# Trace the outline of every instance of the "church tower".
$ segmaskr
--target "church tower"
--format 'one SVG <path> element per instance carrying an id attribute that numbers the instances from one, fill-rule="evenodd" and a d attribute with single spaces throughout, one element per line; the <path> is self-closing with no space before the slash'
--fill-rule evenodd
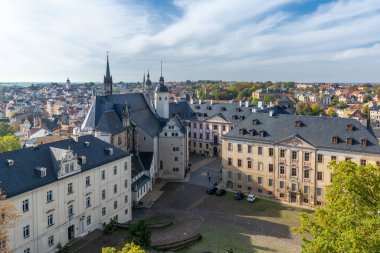
<path id="1" fill-rule="evenodd" d="M 169 118 L 169 94 L 170 94 L 167 88 L 164 83 L 164 79 L 162 75 L 162 61 L 161 63 L 161 76 L 159 80 L 159 84 L 156 88 L 155 92 L 154 93 L 154 104 L 156 111 L 158 115 L 159 116 L 163 118 Z"/>
<path id="2" fill-rule="evenodd" d="M 106 75 L 104 77 L 104 91 L 105 95 L 112 95 L 112 84 L 113 86 L 112 76 L 110 74 L 109 62 L 108 55 L 108 51 L 107 53 L 107 60 Z"/>

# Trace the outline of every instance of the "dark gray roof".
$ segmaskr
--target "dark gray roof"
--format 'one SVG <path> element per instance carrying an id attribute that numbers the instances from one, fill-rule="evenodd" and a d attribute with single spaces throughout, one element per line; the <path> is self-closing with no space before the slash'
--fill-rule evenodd
<path id="1" fill-rule="evenodd" d="M 70 148 L 78 157 L 82 156 L 86 156 L 86 163 L 80 166 L 82 172 L 87 171 L 104 164 L 120 159 L 129 155 L 128 153 L 117 148 L 91 135 L 87 135 L 78 138 L 78 142 L 67 140 L 59 141 L 41 145 L 37 148 L 26 148 L 10 152 L 2 153 L 0 155 L 0 186 L 8 197 L 12 197 L 17 195 L 51 183 L 57 181 L 58 181 L 54 168 L 54 166 L 50 151 L 50 147 L 61 149 L 66 149 Z M 47 169 L 47 173 L 45 177 L 38 176 L 35 172 L 35 167 L 43 167 Z M 106 155 L 104 149 L 109 147 L 113 147 L 113 156 Z M 14 160 L 14 165 L 9 167 L 7 163 L 8 159 Z M 83 144 L 87 141 L 91 144 L 87 147 Z"/>
<path id="2" fill-rule="evenodd" d="M 151 166 L 153 159 L 153 152 L 139 152 L 138 156 L 139 156 L 141 163 L 142 164 L 144 169 L 147 170 L 149 170 Z"/>
<path id="3" fill-rule="evenodd" d="M 140 127 L 148 134 L 153 137 L 161 130 L 161 126 L 157 116 L 151 109 L 142 93 L 130 93 L 126 94 L 119 94 L 107 96 L 97 96 L 94 102 L 91 106 L 90 110 L 82 126 L 83 131 L 93 130 L 98 127 L 105 132 L 113 130 L 121 130 L 123 115 L 125 110 L 128 110 L 132 124 Z M 118 126 L 114 125 L 109 125 L 114 123 L 99 124 L 99 123 L 104 113 L 109 113 L 104 120 L 107 122 L 110 120 L 114 121 L 118 121 Z M 116 113 L 110 113 L 110 111 L 114 111 Z"/>
<path id="4" fill-rule="evenodd" d="M 144 168 L 138 156 L 134 154 L 131 159 L 132 167 L 131 173 L 132 177 L 133 178 L 137 176 L 139 174 L 144 171 Z"/>
<path id="5" fill-rule="evenodd" d="M 268 113 L 254 113 L 245 120 L 239 124 L 232 130 L 226 134 L 224 138 L 235 138 L 245 140 L 254 140 L 259 142 L 272 143 L 276 143 L 286 139 L 291 136 L 295 136 L 305 141 L 316 148 L 321 148 L 345 151 L 354 152 L 360 152 L 380 154 L 380 147 L 376 138 L 359 122 L 353 119 L 309 116 L 279 114 L 271 117 Z M 353 138 L 353 145 L 346 144 L 346 138 Z M 361 146 L 360 141 L 362 138 L 367 140 L 367 146 Z M 346 131 L 347 125 L 353 125 L 355 131 Z M 334 136 L 338 137 L 338 144 L 332 144 L 332 138 Z M 295 122 L 299 120 L 303 126 L 297 128 Z M 253 136 L 248 133 L 253 128 L 257 133 Z M 258 119 L 259 125 L 253 125 L 253 119 Z M 264 130 L 266 135 L 262 138 L 259 133 Z M 244 134 L 240 135 L 240 129 L 244 129 Z"/>

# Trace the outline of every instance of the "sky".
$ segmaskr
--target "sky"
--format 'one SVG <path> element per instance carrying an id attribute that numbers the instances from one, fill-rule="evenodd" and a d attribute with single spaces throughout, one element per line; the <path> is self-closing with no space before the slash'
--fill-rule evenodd
<path id="1" fill-rule="evenodd" d="M 152 81 L 158 81 L 160 74 L 160 61 L 163 61 L 163 75 L 166 81 L 197 80 L 255 81 L 337 82 L 380 82 L 380 0 L 314 0 L 176 0 L 170 1 L 156 0 L 0 0 L 0 81 L 5 82 L 27 81 L 32 82 L 64 82 L 68 77 L 73 82 L 102 82 L 106 66 L 106 52 L 109 51 L 111 72 L 114 81 L 134 82 L 142 80 L 144 74 L 149 70 Z"/>

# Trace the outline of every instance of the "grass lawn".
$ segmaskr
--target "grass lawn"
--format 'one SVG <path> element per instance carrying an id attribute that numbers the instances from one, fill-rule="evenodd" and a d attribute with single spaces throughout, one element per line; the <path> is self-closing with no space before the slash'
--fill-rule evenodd
<path id="1" fill-rule="evenodd" d="M 290 206 L 264 199 L 258 199 L 253 203 L 249 203 L 245 200 L 241 201 L 235 201 L 232 193 L 228 193 L 222 197 L 208 196 L 204 202 L 198 208 L 202 214 L 209 212 L 209 217 L 216 217 L 206 219 L 201 228 L 202 240 L 190 247 L 179 251 L 181 253 L 194 253 L 208 251 L 215 253 L 224 253 L 228 248 L 232 248 L 235 253 L 270 252 L 299 252 L 299 238 L 294 238 L 289 229 L 299 225 L 299 214 L 303 212 L 311 213 L 311 211 Z"/>

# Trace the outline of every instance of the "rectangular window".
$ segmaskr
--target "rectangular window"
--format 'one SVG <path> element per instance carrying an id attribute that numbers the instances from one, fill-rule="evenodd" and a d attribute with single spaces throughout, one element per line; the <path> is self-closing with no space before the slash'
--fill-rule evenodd
<path id="1" fill-rule="evenodd" d="M 323 179 L 323 173 L 321 172 L 317 172 L 317 179 L 318 181 L 322 181 Z"/>
<path id="2" fill-rule="evenodd" d="M 6 241 L 4 240 L 0 240 L 0 252 L 4 249 L 6 245 Z"/>
<path id="3" fill-rule="evenodd" d="M 310 153 L 304 153 L 304 159 L 305 161 L 309 161 L 310 159 Z"/>
<path id="4" fill-rule="evenodd" d="M 106 207 L 102 207 L 102 216 L 105 216 L 106 214 Z"/>
<path id="5" fill-rule="evenodd" d="M 258 177 L 258 184 L 261 185 L 262 185 L 263 182 L 263 178 L 262 177 Z"/>
<path id="6" fill-rule="evenodd" d="M 114 188 L 114 194 L 117 194 L 117 184 L 115 184 L 113 188 Z"/>
<path id="7" fill-rule="evenodd" d="M 241 181 L 241 173 L 237 173 L 237 180 Z"/>
<path id="8" fill-rule="evenodd" d="M 317 158 L 318 162 L 319 163 L 323 163 L 323 155 L 322 154 L 318 154 Z"/>
<path id="9" fill-rule="evenodd" d="M 248 153 L 252 153 L 252 146 L 251 145 L 247 145 L 247 149 Z"/>
<path id="10" fill-rule="evenodd" d="M 360 163 L 362 166 L 366 166 L 367 162 L 366 160 L 362 159 L 361 158 Z"/>
<path id="11" fill-rule="evenodd" d="M 47 218 L 47 223 L 48 227 L 49 227 L 53 225 L 53 214 L 49 214 Z"/>
<path id="12" fill-rule="evenodd" d="M 68 206 L 68 217 L 72 217 L 74 214 L 73 209 L 73 205 L 69 205 L 71 206 Z"/>
<path id="13" fill-rule="evenodd" d="M 309 171 L 310 170 L 306 169 L 304 171 L 304 178 L 307 179 L 309 178 Z"/>
<path id="14" fill-rule="evenodd" d="M 218 125 L 214 125 L 213 128 L 214 130 L 218 130 Z"/>
<path id="15" fill-rule="evenodd" d="M 249 169 L 252 168 L 252 161 L 248 160 L 247 162 L 247 166 Z"/>
<path id="16" fill-rule="evenodd" d="M 308 194 L 309 190 L 309 186 L 304 186 L 304 194 Z"/>
<path id="17" fill-rule="evenodd" d="M 273 179 L 269 179 L 268 182 L 268 186 L 273 186 Z"/>
<path id="18" fill-rule="evenodd" d="M 279 169 L 279 173 L 280 175 L 284 175 L 285 173 L 285 167 L 281 165 Z"/>
<path id="19" fill-rule="evenodd" d="M 128 195 L 125 195 L 124 200 L 125 205 L 127 202 L 128 204 Z"/>
<path id="20" fill-rule="evenodd" d="M 285 157 L 285 151 L 286 150 L 282 149 L 280 151 L 280 157 L 283 158 Z"/>
<path id="21" fill-rule="evenodd" d="M 102 196 L 102 200 L 105 200 L 106 198 L 106 191 L 107 190 L 103 189 L 101 194 Z"/>
<path id="22" fill-rule="evenodd" d="M 49 202 L 53 201 L 53 194 L 52 190 L 51 190 L 47 192 L 47 202 Z"/>
<path id="23" fill-rule="evenodd" d="M 128 209 L 129 208 L 125 209 L 125 215 L 128 215 Z"/>
<path id="24" fill-rule="evenodd" d="M 86 187 L 90 186 L 90 176 L 86 176 L 85 181 L 85 185 Z"/>
<path id="25" fill-rule="evenodd" d="M 242 160 L 240 159 L 238 159 L 238 163 L 237 166 L 240 167 L 242 166 Z"/>
<path id="26" fill-rule="evenodd" d="M 273 164 L 269 164 L 268 167 L 269 172 L 273 172 L 274 170 L 274 165 Z"/>
<path id="27" fill-rule="evenodd" d="M 337 157 L 335 156 L 331 156 L 331 160 L 334 161 L 338 160 L 337 159 Z"/>
<path id="28" fill-rule="evenodd" d="M 69 164 L 65 164 L 65 173 L 69 173 L 70 172 L 69 169 Z"/>
<path id="29" fill-rule="evenodd" d="M 53 236 L 49 236 L 48 239 L 48 246 L 51 247 L 54 245 L 54 236 L 52 235 Z"/>
<path id="30" fill-rule="evenodd" d="M 232 158 L 228 158 L 228 165 L 232 165 Z"/>
<path id="31" fill-rule="evenodd" d="M 70 163 L 70 172 L 73 172 L 74 170 L 74 163 Z"/>
<path id="32" fill-rule="evenodd" d="M 87 197 L 86 198 L 86 202 L 85 205 L 86 203 L 86 208 L 89 208 L 91 205 L 91 197 L 89 196 Z"/>
<path id="33" fill-rule="evenodd" d="M 293 167 L 292 170 L 291 175 L 294 177 L 298 176 L 297 175 L 297 168 Z"/>
<path id="34" fill-rule="evenodd" d="M 273 156 L 274 154 L 274 149 L 273 148 L 269 148 L 269 156 Z"/>
<path id="35" fill-rule="evenodd" d="M 262 147 L 258 147 L 258 154 L 261 155 L 262 155 L 263 152 L 263 148 Z"/>
<path id="36" fill-rule="evenodd" d="M 227 178 L 231 179 L 232 177 L 232 172 L 230 171 L 228 171 L 227 176 Z"/>
<path id="37" fill-rule="evenodd" d="M 29 238 L 30 234 L 30 225 L 26 225 L 28 226 L 24 226 L 23 229 L 23 237 L 24 239 Z"/>
<path id="38" fill-rule="evenodd" d="M 241 144 L 237 144 L 237 146 L 238 152 L 242 152 L 242 145 Z"/>
<path id="39" fill-rule="evenodd" d="M 124 188 L 127 188 L 128 186 L 128 180 L 126 178 L 124 181 Z"/>
<path id="40" fill-rule="evenodd" d="M 292 151 L 292 158 L 293 160 L 297 159 L 297 151 Z"/>
<path id="41" fill-rule="evenodd" d="M 118 202 L 116 201 L 114 201 L 114 209 L 117 209 L 118 207 Z"/>
<path id="42" fill-rule="evenodd" d="M 200 136 L 199 139 L 203 139 L 203 134 L 201 133 L 198 135 Z"/>
<path id="43" fill-rule="evenodd" d="M 102 170 L 101 173 L 101 180 L 105 180 L 106 175 L 105 170 Z"/>
<path id="44" fill-rule="evenodd" d="M 113 170 L 113 174 L 116 175 L 117 175 L 117 166 L 114 166 Z"/>
<path id="45" fill-rule="evenodd" d="M 318 187 L 317 190 L 317 196 L 322 196 L 322 188 Z"/>
<path id="46" fill-rule="evenodd" d="M 199 143 L 199 148 L 202 148 L 202 143 Z"/>
<path id="47" fill-rule="evenodd" d="M 24 213 L 29 211 L 29 200 L 27 199 L 23 201 L 22 204 L 22 209 Z"/>
<path id="48" fill-rule="evenodd" d="M 248 182 L 252 182 L 252 175 L 247 175 L 247 180 Z"/>
<path id="49" fill-rule="evenodd" d="M 285 188 L 285 182 L 284 181 L 280 181 L 280 187 L 281 189 Z"/>
<path id="50" fill-rule="evenodd" d="M 86 220 L 86 224 L 89 225 L 91 224 L 91 216 L 89 216 L 91 215 L 87 216 Z"/>
<path id="51" fill-rule="evenodd" d="M 73 193 L 73 183 L 68 183 L 67 188 L 67 194 L 69 194 Z"/>
<path id="52" fill-rule="evenodd" d="M 23 253 L 30 253 L 30 248 L 28 248 L 24 250 Z M 0 247 L 0 249 L 1 249 L 1 248 Z"/>
<path id="53" fill-rule="evenodd" d="M 124 162 L 124 170 L 128 170 L 128 162 Z"/>
<path id="54" fill-rule="evenodd" d="M 296 183 L 292 183 L 291 186 L 291 190 L 293 191 L 297 191 L 297 184 Z"/>

